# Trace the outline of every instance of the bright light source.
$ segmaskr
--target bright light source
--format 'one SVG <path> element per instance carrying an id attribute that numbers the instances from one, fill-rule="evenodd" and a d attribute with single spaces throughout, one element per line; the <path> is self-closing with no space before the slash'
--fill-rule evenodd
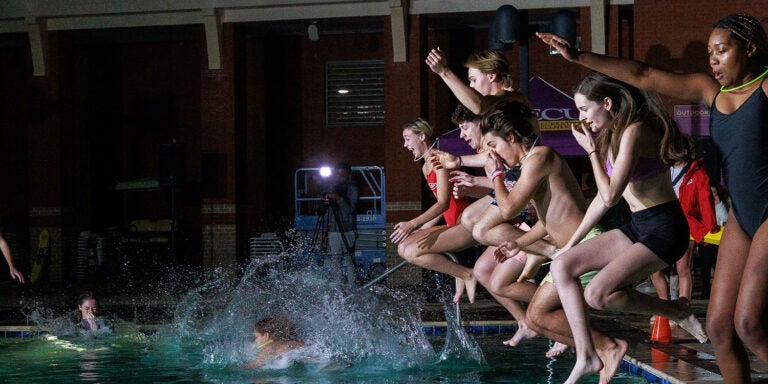
<path id="1" fill-rule="evenodd" d="M 332 171 L 331 167 L 325 166 L 324 166 L 320 168 L 320 176 L 326 178 L 332 175 Z"/>
<path id="2" fill-rule="evenodd" d="M 348 94 L 349 92 L 349 90 L 347 89 L 339 89 L 337 92 L 340 94 Z"/>

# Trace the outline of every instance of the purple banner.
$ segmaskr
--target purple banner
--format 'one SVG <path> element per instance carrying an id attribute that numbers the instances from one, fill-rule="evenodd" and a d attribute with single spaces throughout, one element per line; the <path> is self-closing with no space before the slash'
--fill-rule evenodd
<path id="1" fill-rule="evenodd" d="M 578 123 L 579 113 L 571 96 L 563 92 L 539 77 L 535 76 L 529 80 L 529 98 L 539 118 L 539 125 L 544 143 L 553 148 L 560 154 L 564 156 L 582 156 L 586 155 L 585 151 L 579 146 L 572 134 L 570 128 L 572 123 Z"/>
<path id="2" fill-rule="evenodd" d="M 572 97 L 564 93 L 539 77 L 532 77 L 529 82 L 529 98 L 539 119 L 539 125 L 544 143 L 553 148 L 560 154 L 564 156 L 582 156 L 587 155 L 573 137 L 570 129 L 571 123 L 578 123 L 579 114 Z M 442 135 L 439 143 L 440 149 L 456 155 L 462 155 L 475 154 L 474 150 L 459 137 L 459 128 Z"/>
<path id="3" fill-rule="evenodd" d="M 442 135 L 441 136 L 439 142 L 439 149 L 458 156 L 468 155 L 477 153 L 460 137 L 460 130 L 457 128 Z"/>
<path id="4" fill-rule="evenodd" d="M 699 104 L 701 105 L 674 105 L 674 119 L 682 132 L 692 136 L 710 136 L 709 125 L 709 117 L 710 111 L 706 106 Z"/>

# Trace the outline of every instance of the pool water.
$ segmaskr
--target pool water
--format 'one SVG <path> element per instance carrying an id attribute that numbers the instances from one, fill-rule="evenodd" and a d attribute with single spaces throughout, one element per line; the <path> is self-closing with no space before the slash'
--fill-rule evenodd
<path id="1" fill-rule="evenodd" d="M 200 346 L 184 343 L 174 343 L 164 339 L 161 333 L 149 336 L 138 333 L 115 335 L 95 339 L 86 337 L 66 338 L 44 335 L 23 339 L 1 339 L 0 346 L 3 357 L 0 361 L 0 375 L 4 382 L 35 383 L 65 382 L 126 383 L 383 383 L 437 382 L 446 383 L 560 383 L 565 380 L 573 364 L 574 355 L 571 351 L 559 358 L 547 359 L 544 355 L 549 343 L 544 339 L 531 340 L 516 348 L 502 346 L 502 336 L 485 336 L 476 338 L 487 361 L 483 364 L 472 359 L 450 358 L 442 361 L 435 352 L 434 359 L 415 366 L 398 368 L 381 361 L 371 360 L 358 360 L 353 363 L 342 357 L 319 362 L 308 360 L 297 362 L 284 369 L 247 370 L 230 364 L 209 363 Z M 648 383 L 643 379 L 620 371 L 610 383 Z M 445 339 L 429 339 L 438 351 Z M 594 376 L 583 382 L 596 383 L 598 378 Z"/>
<path id="2" fill-rule="evenodd" d="M 377 286 L 364 290 L 345 285 L 328 269 L 294 255 L 278 255 L 254 260 L 246 269 L 235 274 L 225 271 L 195 281 L 181 296 L 167 302 L 178 303 L 167 309 L 171 319 L 147 336 L 132 322 L 115 319 L 113 332 L 101 335 L 70 333 L 65 315 L 46 308 L 30 308 L 28 319 L 41 334 L 23 339 L 0 339 L 0 376 L 3 382 L 34 383 L 64 382 L 129 383 L 397 383 L 424 382 L 459 383 L 559 383 L 565 380 L 573 364 L 573 352 L 554 359 L 544 357 L 549 342 L 544 339 L 531 340 L 516 348 L 503 346 L 501 335 L 477 337 L 468 334 L 457 322 L 459 317 L 451 303 L 452 289 L 441 289 L 448 323 L 445 337 L 430 337 L 425 332 L 421 318 L 423 300 L 411 290 Z M 306 342 L 305 347 L 291 352 L 290 357 L 266 369 L 247 370 L 242 367 L 257 356 L 253 331 L 255 322 L 267 317 L 285 319 L 295 330 L 295 336 Z M 620 372 L 612 383 L 646 383 L 643 379 Z M 155 287 L 157 292 L 169 292 L 162 283 Z M 181 279 L 169 275 L 170 283 Z M 598 382 L 595 375 L 585 382 Z"/>

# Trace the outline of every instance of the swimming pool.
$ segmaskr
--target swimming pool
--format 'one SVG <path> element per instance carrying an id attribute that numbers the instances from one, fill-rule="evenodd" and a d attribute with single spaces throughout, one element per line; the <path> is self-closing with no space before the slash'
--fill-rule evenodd
<path id="1" fill-rule="evenodd" d="M 411 290 L 376 286 L 363 290 L 342 284 L 323 267 L 310 263 L 291 265 L 283 260 L 264 259 L 255 260 L 240 274 L 214 274 L 191 284 L 183 295 L 168 301 L 176 304 L 165 308 L 168 320 L 153 332 L 143 333 L 136 324 L 116 318 L 113 334 L 98 335 L 69 335 L 61 325 L 66 314 L 43 307 L 32 307 L 26 313 L 35 335 L 30 337 L 0 339 L 0 376 L 5 382 L 42 383 L 56 382 L 135 383 L 397 383 L 423 382 L 458 383 L 559 383 L 566 379 L 573 365 L 573 353 L 551 360 L 544 356 L 548 341 L 544 339 L 532 340 L 516 348 L 504 347 L 500 325 L 494 335 L 458 326 L 458 314 L 451 302 L 452 289 L 441 289 L 447 323 L 441 330 L 422 323 L 422 298 Z M 295 325 L 296 336 L 308 344 L 276 369 L 246 370 L 241 367 L 256 357 L 253 332 L 256 321 L 277 315 Z M 647 383 L 644 379 L 631 376 L 625 370 L 619 372 L 612 383 Z M 585 382 L 598 382 L 597 374 Z M 159 284 L 155 290 L 163 292 L 163 285 Z"/>
<path id="2" fill-rule="evenodd" d="M 161 332 L 148 336 L 141 333 L 108 336 L 96 339 L 87 337 L 61 338 L 50 335 L 42 335 L 20 339 L 0 339 L 0 348 L 3 352 L 0 362 L 0 376 L 7 382 L 36 383 L 64 382 L 137 383 L 342 383 L 400 383 L 423 382 L 458 383 L 560 383 L 566 378 L 573 364 L 573 353 L 568 353 L 562 358 L 548 359 L 544 357 L 548 342 L 543 339 L 535 339 L 515 348 L 503 346 L 501 336 L 484 336 L 476 338 L 487 363 L 480 363 L 473 359 L 454 357 L 441 360 L 438 352 L 434 354 L 431 361 L 409 367 L 396 367 L 376 359 L 363 359 L 352 362 L 343 356 L 338 356 L 322 362 L 302 361 L 284 369 L 258 370 L 245 370 L 236 365 L 213 362 L 199 345 L 166 339 Z M 645 379 L 634 377 L 623 368 L 610 383 L 648 383 Z M 435 350 L 440 351 L 445 338 L 429 338 Z M 597 375 L 584 382 L 597 383 Z"/>

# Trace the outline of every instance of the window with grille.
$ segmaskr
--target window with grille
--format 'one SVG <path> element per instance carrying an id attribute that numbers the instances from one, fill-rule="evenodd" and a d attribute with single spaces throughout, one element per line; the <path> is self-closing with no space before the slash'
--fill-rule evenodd
<path id="1" fill-rule="evenodd" d="M 383 60 L 371 60 L 369 61 L 350 61 L 328 62 L 326 66 L 326 126 L 373 125 L 383 125 L 385 113 L 384 104 L 384 65 Z"/>

